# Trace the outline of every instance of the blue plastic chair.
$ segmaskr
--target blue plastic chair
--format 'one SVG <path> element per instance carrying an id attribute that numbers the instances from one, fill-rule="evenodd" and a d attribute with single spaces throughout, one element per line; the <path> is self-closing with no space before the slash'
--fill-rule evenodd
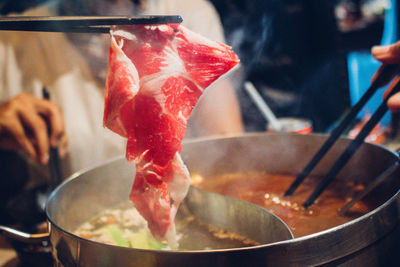
<path id="1" fill-rule="evenodd" d="M 347 58 L 349 82 L 350 98 L 351 104 L 354 105 L 359 100 L 370 85 L 370 80 L 381 64 L 381 63 L 373 58 L 369 50 L 367 51 L 362 51 L 352 52 L 348 54 Z M 398 5 L 397 0 L 389 0 L 390 6 L 386 9 L 385 13 L 383 33 L 380 45 L 388 45 L 394 43 L 398 40 L 398 30 L 397 11 Z M 386 88 L 380 88 L 366 105 L 363 110 L 359 113 L 358 118 L 364 117 L 364 115 L 373 113 L 382 101 L 383 94 Z M 381 119 L 381 125 L 386 126 L 390 124 L 390 114 L 389 112 Z"/>

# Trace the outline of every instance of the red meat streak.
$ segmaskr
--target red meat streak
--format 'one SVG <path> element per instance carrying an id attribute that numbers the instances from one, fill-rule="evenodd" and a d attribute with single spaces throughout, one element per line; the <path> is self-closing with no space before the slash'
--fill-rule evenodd
<path id="1" fill-rule="evenodd" d="M 116 26 L 111 31 L 111 43 L 105 95 L 104 126 L 128 139 L 126 153 L 126 158 L 136 164 L 136 174 L 130 197 L 136 208 L 147 221 L 152 234 L 159 239 L 169 238 L 175 234 L 173 221 L 179 204 L 185 196 L 189 187 L 189 174 L 180 157 L 181 143 L 185 133 L 187 121 L 194 106 L 206 87 L 232 68 L 240 61 L 229 46 L 211 41 L 177 24 L 152 26 Z"/>

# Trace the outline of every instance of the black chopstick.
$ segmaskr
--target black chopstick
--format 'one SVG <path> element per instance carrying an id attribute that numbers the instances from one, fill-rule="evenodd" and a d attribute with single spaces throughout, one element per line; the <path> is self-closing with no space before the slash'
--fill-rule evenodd
<path id="1" fill-rule="evenodd" d="M 97 26 L 75 27 L 59 27 L 51 26 L 36 28 L 28 27 L 11 26 L 13 27 L 2 27 L 2 25 L 0 25 L 0 31 L 16 31 L 37 32 L 50 32 L 61 33 L 59 32 L 68 33 L 88 33 L 109 34 L 110 32 L 110 26 Z"/>
<path id="2" fill-rule="evenodd" d="M 397 159 L 391 166 L 384 171 L 370 183 L 361 191 L 355 196 L 344 206 L 340 209 L 338 213 L 343 216 L 352 206 L 370 192 L 380 184 L 387 178 L 395 172 L 399 168 L 400 164 L 399 159 Z"/>
<path id="3" fill-rule="evenodd" d="M 395 86 L 386 97 L 368 121 L 361 130 L 357 136 L 350 144 L 335 163 L 333 166 L 317 186 L 308 199 L 304 202 L 303 206 L 306 208 L 313 204 L 318 197 L 336 176 L 356 151 L 366 137 L 376 125 L 388 110 L 387 103 L 388 100 L 391 96 L 400 91 L 400 82 L 395 85 Z"/>
<path id="4" fill-rule="evenodd" d="M 26 16 L 4 17 L 0 17 L 0 30 L 19 31 L 31 31 L 54 32 L 65 32 L 98 33 L 108 33 L 111 25 L 126 25 L 149 24 L 181 23 L 183 21 L 181 16 L 177 15 L 158 16 L 150 15 L 148 16 L 133 16 L 129 17 L 119 16 L 61 16 L 57 17 L 45 16 Z"/>
<path id="5" fill-rule="evenodd" d="M 49 158 L 50 178 L 50 190 L 52 190 L 56 188 L 62 182 L 63 178 L 60 161 L 59 155 L 57 147 L 50 147 L 49 152 Z M 44 86 L 42 89 L 42 95 L 44 99 L 48 100 L 50 99 L 50 95 L 46 88 Z"/>
<path id="6" fill-rule="evenodd" d="M 352 107 L 350 111 L 341 122 L 331 133 L 329 137 L 317 152 L 306 166 L 300 173 L 285 193 L 284 195 L 288 196 L 292 194 L 315 167 L 329 150 L 336 141 L 347 128 L 354 119 L 358 113 L 362 108 L 368 101 L 376 91 L 380 87 L 389 79 L 390 79 L 399 66 L 397 65 L 383 65 L 383 68 L 380 74 L 374 82 L 370 86 L 358 102 Z"/>

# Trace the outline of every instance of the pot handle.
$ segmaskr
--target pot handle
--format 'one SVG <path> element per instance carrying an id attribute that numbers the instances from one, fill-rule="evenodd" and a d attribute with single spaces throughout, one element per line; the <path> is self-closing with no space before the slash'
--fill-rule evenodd
<path id="1" fill-rule="evenodd" d="M 48 233 L 31 234 L 20 231 L 9 227 L 0 225 L 0 233 L 2 233 L 6 236 L 14 240 L 20 241 L 26 243 L 35 244 L 40 243 L 44 241 L 49 241 L 49 236 L 51 235 L 47 232 Z"/>

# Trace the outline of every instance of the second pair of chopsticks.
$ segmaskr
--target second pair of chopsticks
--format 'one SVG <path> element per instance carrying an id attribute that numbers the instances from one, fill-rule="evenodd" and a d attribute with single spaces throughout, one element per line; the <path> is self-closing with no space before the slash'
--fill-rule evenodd
<path id="1" fill-rule="evenodd" d="M 55 17 L 49 16 L 26 16 L 4 17 L 0 17 L 0 30 L 13 31 L 28 31 L 51 32 L 65 32 L 88 33 L 109 33 L 111 25 L 127 25 L 150 24 L 180 23 L 183 21 L 181 16 L 176 15 L 158 16 L 153 16 L 149 15 L 149 16 L 75 16 L 59 16 Z"/>
<path id="2" fill-rule="evenodd" d="M 317 152 L 285 193 L 285 197 L 292 194 L 320 161 L 340 136 L 347 128 L 362 108 L 368 101 L 376 91 L 394 75 L 398 69 L 398 65 L 384 65 L 379 76 L 374 81 L 359 101 L 354 106 L 338 126 L 334 129 L 329 137 Z M 387 105 L 388 99 L 395 93 L 400 91 L 400 83 L 395 85 L 391 92 L 386 97 L 367 123 L 362 129 L 355 139 L 349 145 L 330 170 L 303 205 L 305 207 L 312 205 L 316 199 L 335 177 L 348 161 L 362 143 L 365 138 L 388 110 Z"/>

